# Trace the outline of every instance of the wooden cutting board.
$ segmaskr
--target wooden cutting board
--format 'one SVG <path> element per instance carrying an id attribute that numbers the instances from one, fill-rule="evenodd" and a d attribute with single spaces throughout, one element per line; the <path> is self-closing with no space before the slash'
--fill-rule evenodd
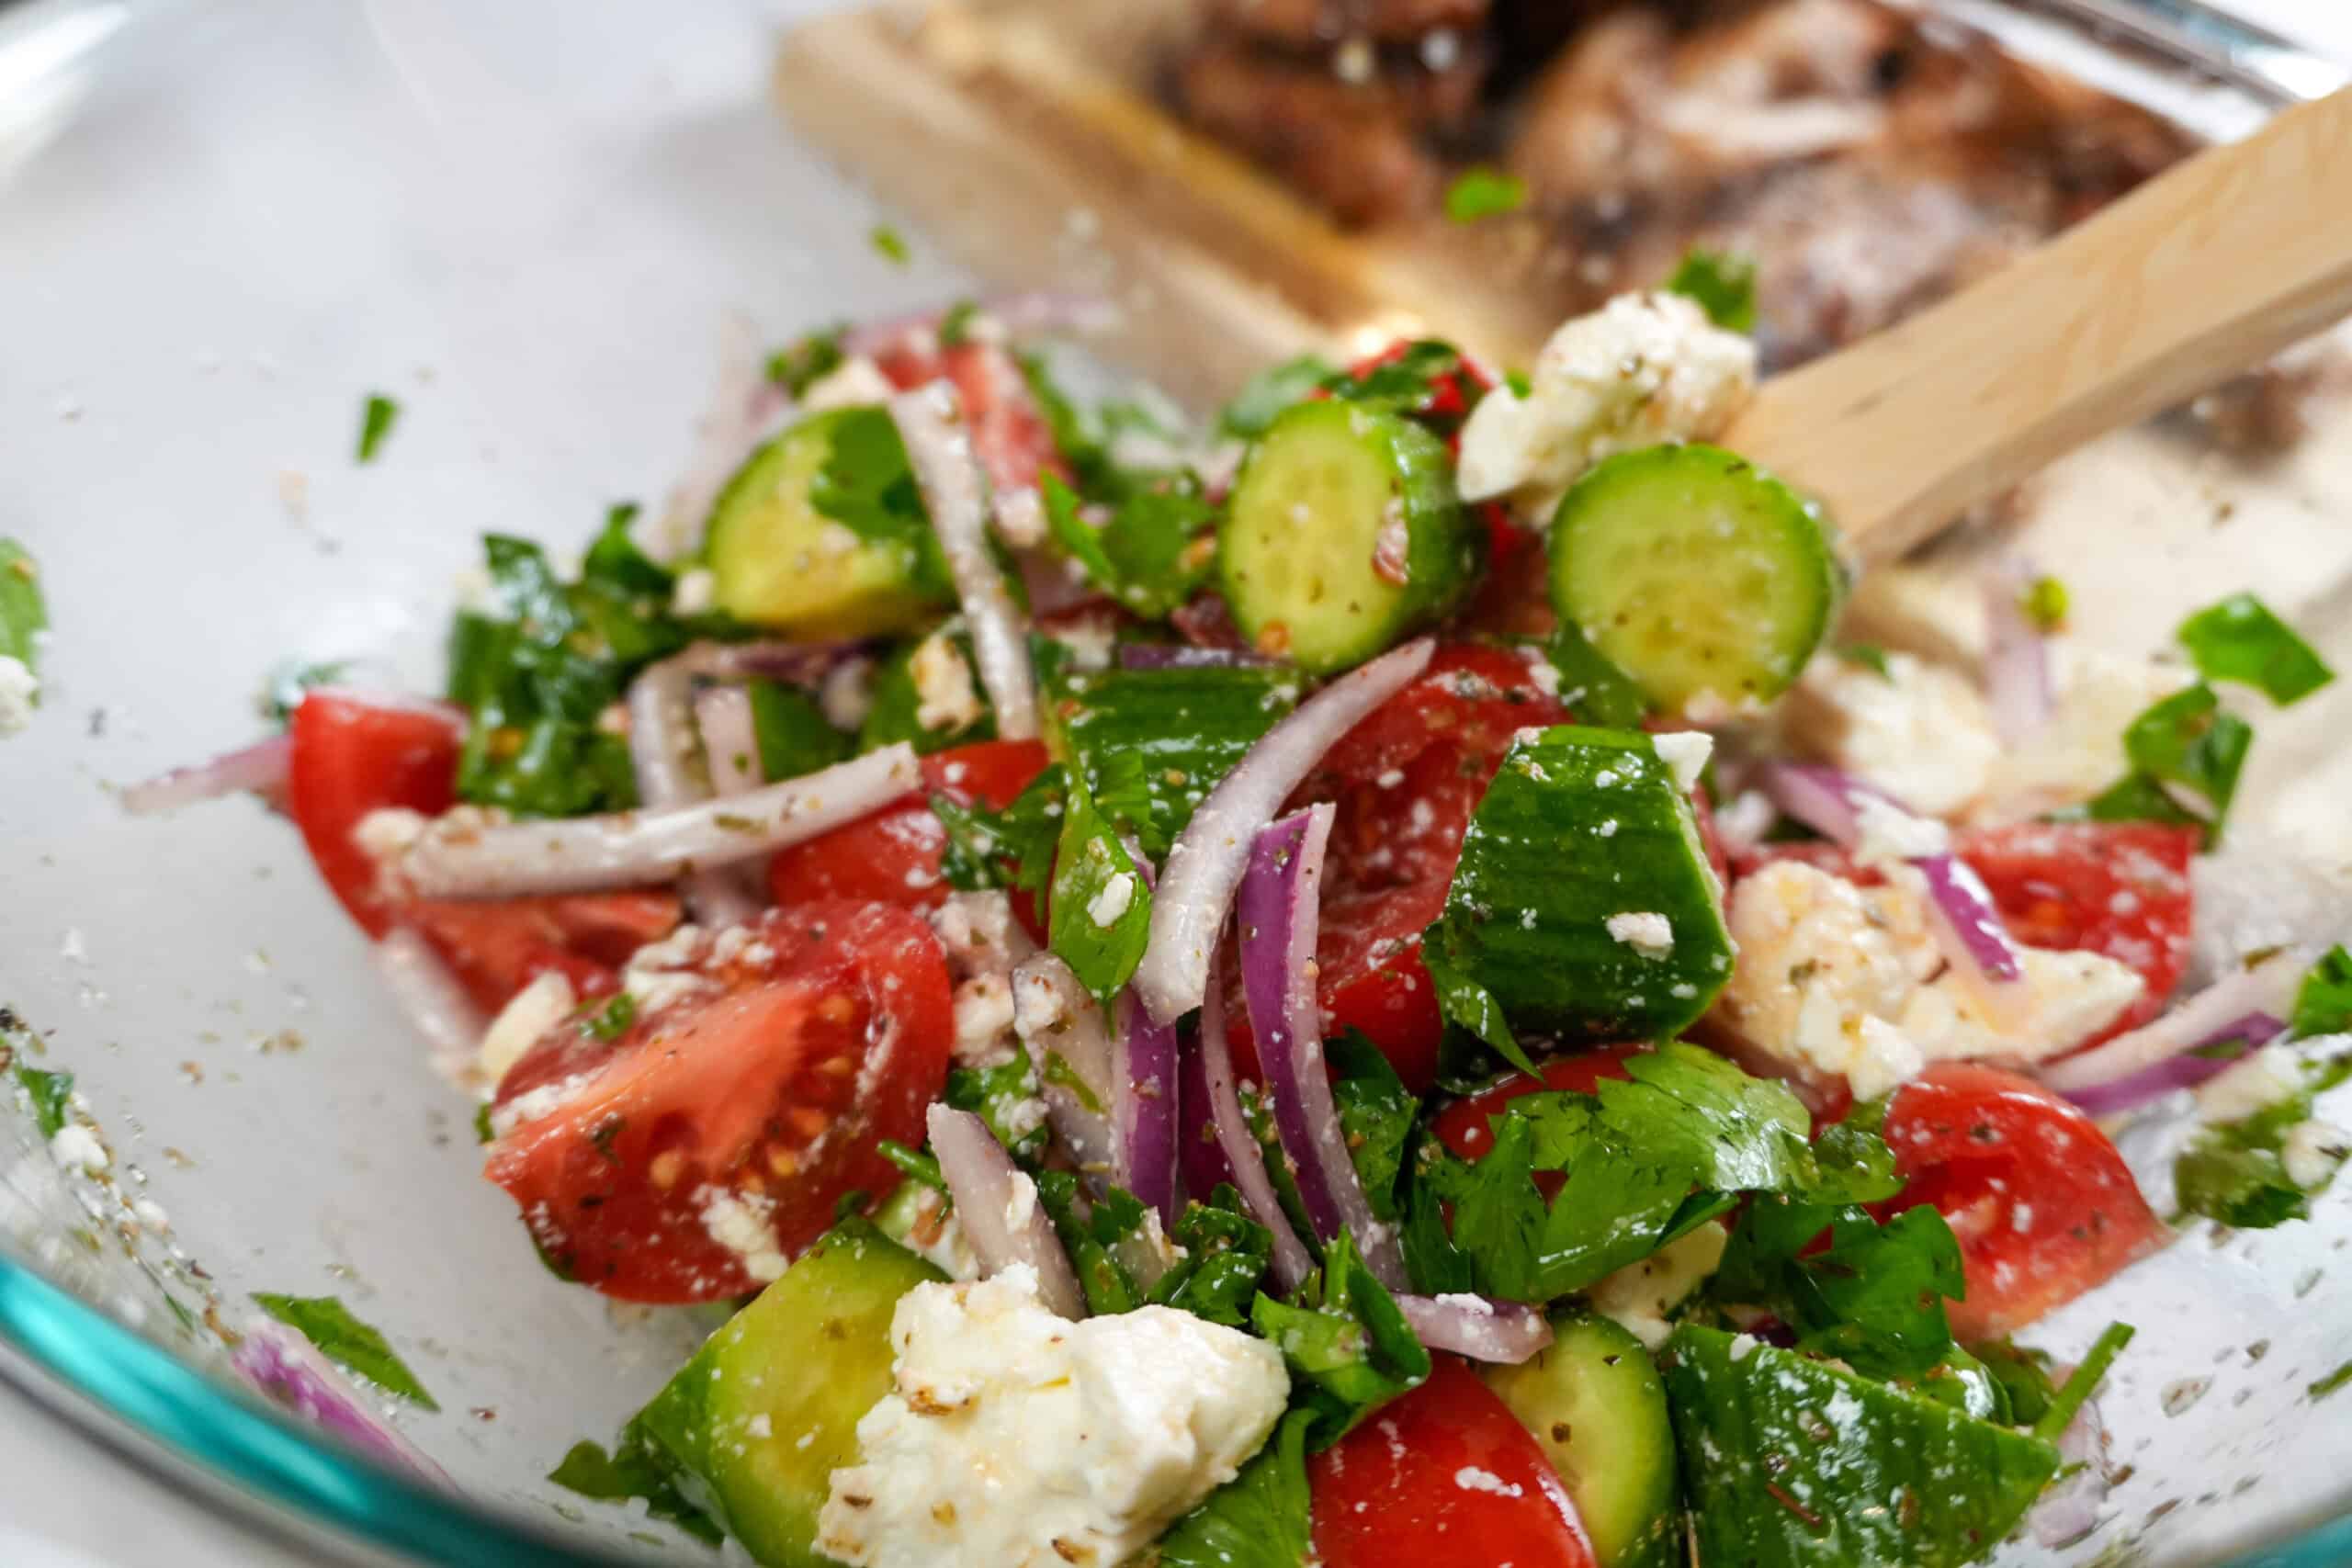
<path id="1" fill-rule="evenodd" d="M 1474 238 L 1439 220 L 1366 236 L 1344 231 L 1241 158 L 1182 125 L 1141 90 L 1190 27 L 1190 0 L 950 0 L 933 6 L 898 4 L 822 18 L 790 35 L 775 73 L 775 95 L 795 130 L 911 214 L 993 286 L 1072 288 L 1110 296 L 1127 318 L 1111 351 L 1182 399 L 1213 402 L 1265 366 L 1311 348 L 1341 355 L 1422 331 L 1443 334 L 1497 363 L 1526 363 L 1557 320 L 1546 289 L 1510 285 L 1534 264 L 1541 238 L 1533 224 L 1482 222 Z"/>

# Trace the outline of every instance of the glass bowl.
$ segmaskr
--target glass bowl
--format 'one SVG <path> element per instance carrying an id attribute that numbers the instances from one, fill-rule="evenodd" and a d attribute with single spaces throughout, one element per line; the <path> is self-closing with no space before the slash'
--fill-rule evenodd
<path id="1" fill-rule="evenodd" d="M 0 745 L 0 989 L 11 1045 L 40 1069 L 70 1071 L 110 1151 L 104 1170 L 62 1170 L 19 1106 L 0 1105 L 0 1422 L 62 1422 L 212 1513 L 317 1562 L 536 1564 L 707 1561 L 704 1550 L 632 1508 L 587 1504 L 543 1479 L 576 1440 L 607 1440 L 715 1320 L 615 1307 L 537 1269 L 503 1195 L 481 1179 L 469 1105 L 435 1077 L 288 826 L 243 797 L 152 820 L 124 815 L 115 787 L 243 742 L 265 672 L 285 660 L 351 660 L 420 688 L 436 674 L 435 632 L 485 529 L 582 540 L 613 501 L 661 502 L 720 367 L 815 323 L 917 308 L 968 290 L 909 217 L 880 210 L 788 137 L 763 94 L 779 23 L 817 7 L 713 1 L 647 9 L 569 2 L 37 0 L 0 15 L 0 524 L 40 559 L 54 625 L 45 703 L 30 730 Z M 2352 1397 L 2315 1405 L 2301 1390 L 2341 1359 L 2352 1310 L 2352 1201 L 2339 1191 L 2311 1226 L 2213 1244 L 2198 1235 L 2041 1326 L 2035 1337 L 2066 1354 L 2119 1310 L 2143 1328 L 2104 1404 L 2132 1476 L 2110 1499 L 2111 1523 L 2073 1553 L 2018 1550 L 2003 1562 L 2079 1562 L 2132 1540 L 2147 1563 L 2336 1564 L 2352 1558 Z M 395 1418 L 449 1485 L 394 1472 L 239 1391 L 214 1325 L 243 1320 L 254 1291 L 337 1296 L 386 1334 L 441 1405 Z M 2081 612 L 2105 633 L 2144 646 L 2142 596 L 2089 593 Z M 361 406 L 375 392 L 403 406 L 379 462 L 353 461 Z M 2298 604 L 2299 547 L 2251 551 L 2256 586 Z M 2268 478 L 2298 517 L 2346 485 L 2301 471 Z M 885 220 L 916 236 L 912 261 L 892 265 L 868 242 Z M 2236 105 L 2277 100 L 2275 81 L 2221 83 Z M 2267 73 L 2316 67 L 2274 51 Z M 2064 6 L 2014 6 L 2033 26 Z"/>

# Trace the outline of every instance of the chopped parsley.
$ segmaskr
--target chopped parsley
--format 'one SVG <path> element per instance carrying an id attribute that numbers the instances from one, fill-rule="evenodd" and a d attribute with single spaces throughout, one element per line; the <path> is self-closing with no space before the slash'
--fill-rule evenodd
<path id="1" fill-rule="evenodd" d="M 899 1169 L 910 1180 L 943 1193 L 948 1190 L 936 1156 L 891 1139 L 883 1139 L 876 1144 L 876 1153 Z"/>
<path id="2" fill-rule="evenodd" d="M 38 568 L 31 555 L 16 540 L 0 536 L 0 657 L 13 658 L 35 671 L 39 667 L 40 641 L 49 624 Z"/>
<path id="3" fill-rule="evenodd" d="M 650 1516 L 668 1521 L 711 1545 L 718 1545 L 723 1532 L 688 1501 L 677 1484 L 682 1470 L 633 1420 L 624 1430 L 609 1455 L 597 1442 L 583 1440 L 574 1445 L 546 1479 L 590 1500 L 619 1503 L 634 1498 L 645 1499 Z"/>
<path id="4" fill-rule="evenodd" d="M 580 1024 L 583 1032 L 602 1042 L 608 1043 L 616 1041 L 628 1032 L 635 1021 L 637 1010 L 636 998 L 624 991 L 615 995 L 601 1004 L 591 1004 L 584 1011 Z"/>
<path id="5" fill-rule="evenodd" d="M 2207 680 L 2234 682 L 2256 687 L 2279 706 L 2288 706 L 2330 683 L 2335 674 L 2310 645 L 2252 594 L 2239 592 L 2195 614 L 2182 623 L 2176 636 Z"/>
<path id="6" fill-rule="evenodd" d="M 304 1297 L 256 1292 L 251 1298 L 270 1316 L 296 1330 L 326 1358 L 389 1394 L 433 1412 L 440 1407 L 378 1330 L 356 1317 L 336 1297 Z"/>
<path id="7" fill-rule="evenodd" d="M 1184 1254 L 1151 1288 L 1150 1302 L 1182 1309 L 1227 1326 L 1245 1327 L 1250 1324 L 1252 1301 L 1271 1263 L 1272 1234 L 1248 1213 L 1244 1201 L 1232 1185 L 1220 1183 L 1204 1201 L 1192 1201 L 1179 1217 L 1171 1237 Z"/>
<path id="8" fill-rule="evenodd" d="M 1275 365 L 1259 373 L 1222 409 L 1217 424 L 1223 434 L 1248 440 L 1261 434 L 1283 411 L 1306 399 L 1339 371 L 1319 355 L 1306 355 Z"/>
<path id="9" fill-rule="evenodd" d="M 1204 498 L 1199 479 L 1188 472 L 1170 476 L 1148 488 L 1133 490 L 1111 508 L 1099 528 L 1081 515 L 1080 497 L 1052 473 L 1045 473 L 1040 483 L 1047 522 L 1054 538 L 1084 570 L 1094 584 L 1132 612 L 1148 619 L 1159 619 L 1192 598 L 1210 577 L 1215 562 L 1214 529 L 1217 510 Z"/>
<path id="10" fill-rule="evenodd" d="M 978 303 L 970 299 L 960 299 L 950 305 L 942 317 L 935 334 L 942 347 L 959 347 L 969 341 L 972 324 L 978 312 Z"/>
<path id="11" fill-rule="evenodd" d="M 1111 817 L 1099 807 L 1081 779 L 1072 776 L 1066 783 L 1064 808 L 1048 901 L 1049 944 L 1090 991 L 1107 1001 L 1125 985 L 1141 961 L 1148 938 L 1152 893 Z"/>
<path id="12" fill-rule="evenodd" d="M 784 388 L 796 400 L 805 395 L 810 386 L 841 367 L 845 359 L 842 344 L 846 328 L 839 324 L 801 336 L 770 356 L 766 366 L 767 379 Z"/>
<path id="13" fill-rule="evenodd" d="M 2290 1039 L 2352 1032 L 2352 953 L 2340 943 L 2323 955 L 2306 974 L 2300 986 L 2290 1025 Z"/>
<path id="14" fill-rule="evenodd" d="M 911 261 L 911 252 L 905 239 L 892 225 L 876 223 L 869 231 L 868 240 L 872 248 L 886 259 L 899 266 L 909 265 Z"/>
<path id="15" fill-rule="evenodd" d="M 1758 317 L 1756 265 L 1749 256 L 1697 247 L 1687 252 L 1663 287 L 1666 291 L 1682 295 L 1697 302 L 1715 325 L 1732 332 L 1752 333 Z"/>
<path id="16" fill-rule="evenodd" d="M 2347 1360 L 2319 1379 L 2307 1385 L 2307 1395 L 2314 1401 L 2324 1398 L 2352 1382 L 2352 1360 Z"/>
<path id="17" fill-rule="evenodd" d="M 28 1099 L 34 1122 L 44 1140 L 53 1138 L 66 1126 L 74 1080 L 71 1073 L 36 1068 L 19 1055 L 13 1064 L 14 1076 Z"/>
<path id="18" fill-rule="evenodd" d="M 1530 191 L 1522 177 L 1482 165 L 1466 170 L 1453 180 L 1443 196 L 1446 217 L 1454 223 L 1463 224 L 1518 211 L 1526 205 Z"/>
<path id="19" fill-rule="evenodd" d="M 1838 656 L 1846 662 L 1866 669 L 1883 679 L 1891 681 L 1893 677 L 1887 652 L 1883 648 L 1870 643 L 1849 643 L 1837 649 Z"/>
<path id="20" fill-rule="evenodd" d="M 2210 685 L 2197 684 L 2161 700 L 2139 715 L 2125 730 L 2124 748 L 2131 773 L 2072 814 L 2103 821 L 2150 820 L 2201 826 L 2208 850 L 2218 842 L 2253 739 L 2252 726 L 2220 708 L 2218 697 Z"/>
<path id="21" fill-rule="evenodd" d="M 1035 1104 L 1041 1087 L 1026 1049 L 1016 1045 L 1009 1060 L 984 1067 L 954 1066 L 948 1071 L 944 1098 L 950 1107 L 979 1115 L 1016 1160 L 1031 1165 L 1045 1155 L 1048 1132 Z"/>
<path id="22" fill-rule="evenodd" d="M 1293 1375 L 1295 1403 L 1313 1415 L 1306 1445 L 1318 1451 L 1336 1442 L 1379 1405 L 1419 1386 L 1431 1372 L 1431 1359 L 1391 1297 L 1363 1262 L 1351 1236 L 1344 1232 L 1327 1247 L 1323 1266 L 1286 1302 L 1259 1293 L 1250 1316 L 1256 1331 L 1281 1349 Z"/>
<path id="23" fill-rule="evenodd" d="M 1296 1409 L 1287 1415 L 1267 1443 L 1234 1477 L 1175 1523 L 1148 1556 L 1156 1568 L 1296 1568 L 1314 1560 L 1305 1451 L 1313 1413 Z"/>
<path id="24" fill-rule="evenodd" d="M 390 397 L 379 393 L 369 395 L 365 401 L 356 453 L 356 460 L 363 464 L 372 462 L 393 428 L 401 412 L 401 406 Z"/>
<path id="25" fill-rule="evenodd" d="M 2070 592 L 2063 581 L 2053 576 L 2043 575 L 2037 578 L 2021 592 L 2018 608 L 2031 626 L 2044 635 L 2054 634 L 2063 629 L 2070 609 Z"/>

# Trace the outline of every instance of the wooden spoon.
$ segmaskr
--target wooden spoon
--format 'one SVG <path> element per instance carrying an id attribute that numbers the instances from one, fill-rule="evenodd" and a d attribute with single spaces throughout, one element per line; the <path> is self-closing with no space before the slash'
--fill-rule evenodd
<path id="1" fill-rule="evenodd" d="M 1980 283 L 1893 327 L 1768 383 L 1718 440 L 1821 502 L 1861 562 L 1890 560 L 1960 514 L 2092 438 L 2177 404 L 2352 313 L 2352 87 L 2283 113 L 2250 139 L 2199 152 Z"/>

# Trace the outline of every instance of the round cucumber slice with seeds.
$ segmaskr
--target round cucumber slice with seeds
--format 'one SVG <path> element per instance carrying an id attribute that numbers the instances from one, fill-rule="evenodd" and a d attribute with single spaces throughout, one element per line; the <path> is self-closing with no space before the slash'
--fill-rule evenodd
<path id="1" fill-rule="evenodd" d="M 1663 708 L 1701 717 L 1760 706 L 1792 684 L 1828 630 L 1840 595 L 1841 576 L 1824 523 L 1790 487 L 1729 451 L 1696 444 L 1651 447 L 1611 457 L 1584 474 L 1562 499 L 1550 538 L 1553 608 Z"/>
<path id="2" fill-rule="evenodd" d="M 1441 441 L 1408 419 L 1335 400 L 1299 404 L 1281 414 L 1253 446 L 1234 485 L 1218 538 L 1222 587 L 1239 628 L 1260 650 L 1320 674 L 1361 663 L 1450 609 L 1468 588 L 1481 559 L 1483 536 L 1472 526 L 1454 489 L 1452 459 Z"/>

